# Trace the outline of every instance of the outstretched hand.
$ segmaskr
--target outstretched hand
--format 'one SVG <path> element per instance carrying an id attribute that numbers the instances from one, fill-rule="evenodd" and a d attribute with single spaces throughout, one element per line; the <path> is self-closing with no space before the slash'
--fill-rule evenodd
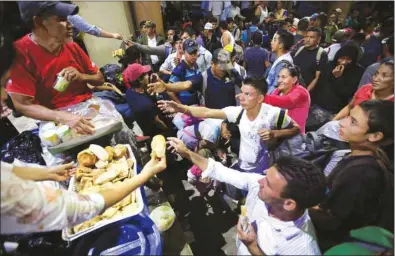
<path id="1" fill-rule="evenodd" d="M 168 101 L 160 100 L 162 101 L 158 101 L 158 106 L 161 111 L 166 114 L 173 114 L 178 112 L 182 112 L 182 105 L 177 103 L 173 101 Z"/>
<path id="2" fill-rule="evenodd" d="M 185 146 L 185 144 L 179 139 L 174 137 L 171 137 L 167 138 L 167 144 L 169 145 L 168 150 L 171 150 L 172 153 L 177 153 L 183 157 L 186 157 L 188 154 L 189 149 Z"/>

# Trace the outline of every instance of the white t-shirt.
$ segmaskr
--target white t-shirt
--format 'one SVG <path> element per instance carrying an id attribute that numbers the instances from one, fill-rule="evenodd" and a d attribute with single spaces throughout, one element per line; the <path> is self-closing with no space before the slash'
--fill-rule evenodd
<path id="1" fill-rule="evenodd" d="M 152 47 L 156 47 L 157 46 L 156 37 L 156 36 L 152 39 L 151 39 L 148 37 L 147 36 L 148 42 L 148 46 Z M 157 55 L 150 55 L 151 60 L 152 64 L 155 64 L 159 62 L 159 59 Z"/>
<path id="2" fill-rule="evenodd" d="M 276 129 L 277 121 L 281 109 L 264 103 L 262 103 L 261 109 L 255 120 L 251 121 L 246 117 L 246 111 L 244 111 L 240 120 L 239 127 L 241 137 L 240 139 L 239 162 L 239 167 L 246 172 L 252 172 L 261 173 L 268 168 L 268 151 L 264 141 L 263 142 L 258 134 L 258 130 L 265 129 L 272 130 Z M 227 107 L 222 109 L 225 113 L 229 122 L 235 123 L 243 107 L 239 106 L 237 107 Z M 292 119 L 287 115 L 284 119 L 284 123 L 282 124 L 282 128 L 288 127 Z"/>
<path id="3" fill-rule="evenodd" d="M 265 20 L 264 19 L 268 17 L 269 11 L 268 13 L 268 9 L 266 6 L 264 10 L 261 6 L 257 6 L 261 9 L 261 13 L 259 23 L 261 23 Z"/>

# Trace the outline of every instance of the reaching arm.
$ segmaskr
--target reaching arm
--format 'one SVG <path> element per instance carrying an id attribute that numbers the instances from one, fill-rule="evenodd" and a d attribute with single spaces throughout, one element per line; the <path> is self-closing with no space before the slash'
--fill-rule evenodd
<path id="1" fill-rule="evenodd" d="M 152 159 L 145 165 L 143 169 L 139 174 L 135 176 L 130 179 L 125 180 L 121 183 L 116 186 L 111 186 L 113 187 L 103 190 L 98 192 L 103 196 L 105 203 L 105 208 L 110 207 L 118 202 L 145 183 L 153 176 L 157 173 L 164 170 L 166 167 L 166 161 L 165 157 L 160 159 Z"/>
<path id="2" fill-rule="evenodd" d="M 152 55 L 156 55 L 162 57 L 164 57 L 166 53 L 166 48 L 165 44 L 159 45 L 160 46 L 155 46 L 153 47 L 140 44 L 134 43 L 133 43 L 138 51 L 142 53 Z"/>
<path id="3" fill-rule="evenodd" d="M 304 94 L 300 91 L 296 91 L 283 96 L 275 95 L 266 95 L 264 99 L 265 103 L 282 108 L 288 109 L 292 109 L 296 107 L 299 102 L 303 102 L 307 100 L 308 96 Z"/>
<path id="4" fill-rule="evenodd" d="M 313 90 L 317 83 L 319 79 L 321 72 L 322 71 L 316 71 L 316 73 L 315 77 L 308 86 L 307 89 L 310 93 Z"/>
<path id="5" fill-rule="evenodd" d="M 158 107 L 165 113 L 176 113 L 178 112 L 187 114 L 195 117 L 206 118 L 226 119 L 227 117 L 224 111 L 223 110 L 215 109 L 211 109 L 204 107 L 200 107 L 188 106 L 184 105 L 171 101 L 158 101 Z"/>
<path id="6" fill-rule="evenodd" d="M 203 171 L 202 176 L 203 178 L 208 177 L 212 178 L 216 180 L 230 184 L 240 189 L 247 189 L 251 186 L 258 185 L 257 180 L 263 176 L 257 174 L 245 173 L 225 167 L 221 163 L 217 162 L 212 159 L 208 159 L 203 157 L 196 153 L 188 149 L 180 139 L 170 137 L 168 140 L 169 148 L 173 153 L 177 153 L 186 158 L 199 167 Z"/>

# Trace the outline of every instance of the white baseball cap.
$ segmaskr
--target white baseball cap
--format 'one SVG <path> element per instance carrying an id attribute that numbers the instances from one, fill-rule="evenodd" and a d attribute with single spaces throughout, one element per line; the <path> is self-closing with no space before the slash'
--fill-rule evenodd
<path id="1" fill-rule="evenodd" d="M 213 25 L 210 23 L 206 23 L 204 27 L 205 30 L 213 30 Z"/>

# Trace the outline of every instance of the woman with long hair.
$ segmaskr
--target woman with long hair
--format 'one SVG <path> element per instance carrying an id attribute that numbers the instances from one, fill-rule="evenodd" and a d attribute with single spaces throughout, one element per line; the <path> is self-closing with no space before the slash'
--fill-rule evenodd
<path id="1" fill-rule="evenodd" d="M 366 100 L 374 99 L 378 99 L 389 100 L 394 101 L 394 61 L 389 61 L 381 64 L 374 75 L 371 84 L 367 84 L 363 86 L 354 94 L 353 98 L 348 105 L 347 105 L 335 116 L 333 120 L 339 120 L 349 115 L 351 109 L 360 103 Z"/>

